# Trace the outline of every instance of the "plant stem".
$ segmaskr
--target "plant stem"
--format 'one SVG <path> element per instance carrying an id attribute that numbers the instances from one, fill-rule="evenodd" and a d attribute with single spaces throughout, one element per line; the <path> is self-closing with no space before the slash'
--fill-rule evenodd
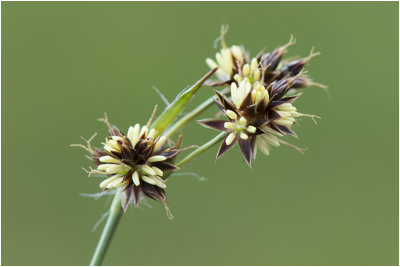
<path id="1" fill-rule="evenodd" d="M 216 96 L 214 96 L 209 98 L 193 110 L 184 116 L 175 123 L 170 127 L 163 133 L 163 136 L 165 136 L 168 138 L 170 137 L 177 131 L 187 123 L 194 119 L 197 116 L 204 111 L 213 104 L 215 99 L 216 99 Z M 225 88 L 225 89 L 221 91 L 221 93 L 226 94 L 230 92 L 229 88 Z"/>
<path id="2" fill-rule="evenodd" d="M 104 227 L 93 256 L 90 263 L 90 266 L 97 266 L 101 265 L 103 259 L 106 253 L 115 231 L 122 215 L 123 214 L 121 204 L 121 194 L 119 190 L 115 195 L 109 210 L 109 215 L 106 223 Z"/>
<path id="3" fill-rule="evenodd" d="M 180 167 L 188 162 L 194 158 L 201 153 L 207 150 L 213 146 L 217 143 L 224 139 L 225 135 L 226 137 L 226 132 L 222 132 L 208 142 L 199 147 L 183 159 L 176 164 L 174 164 L 178 167 Z"/>

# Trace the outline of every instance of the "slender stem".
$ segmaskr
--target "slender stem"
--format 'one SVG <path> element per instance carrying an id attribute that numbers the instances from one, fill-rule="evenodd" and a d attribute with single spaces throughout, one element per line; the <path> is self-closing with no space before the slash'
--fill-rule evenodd
<path id="1" fill-rule="evenodd" d="M 214 96 L 209 98 L 193 110 L 184 116 L 175 123 L 164 132 L 163 135 L 169 138 L 170 137 L 177 131 L 187 123 L 194 119 L 197 116 L 204 111 L 213 104 L 215 99 L 216 99 L 216 96 Z M 230 92 L 229 88 L 226 88 L 221 91 L 221 93 L 225 94 Z"/>
<path id="2" fill-rule="evenodd" d="M 197 156 L 201 153 L 207 150 L 222 140 L 223 140 L 226 135 L 226 132 L 222 132 L 208 142 L 199 147 L 183 159 L 176 164 L 177 167 L 180 167 L 188 162 Z"/>
<path id="3" fill-rule="evenodd" d="M 109 210 L 109 215 L 106 223 L 103 229 L 103 231 L 98 242 L 96 249 L 90 263 L 90 266 L 97 266 L 101 265 L 103 259 L 106 253 L 115 231 L 122 215 L 123 214 L 121 204 L 121 196 L 119 190 L 115 195 Z"/>

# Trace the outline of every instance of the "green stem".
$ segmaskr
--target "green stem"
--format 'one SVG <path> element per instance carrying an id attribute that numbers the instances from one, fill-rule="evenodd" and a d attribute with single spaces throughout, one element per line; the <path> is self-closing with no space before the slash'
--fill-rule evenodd
<path id="1" fill-rule="evenodd" d="M 167 137 L 169 138 L 170 137 L 177 131 L 187 123 L 194 119 L 197 116 L 204 111 L 213 104 L 215 99 L 216 99 L 216 95 L 208 99 L 201 104 L 193 110 L 180 119 L 165 131 L 162 135 Z M 229 88 L 225 88 L 225 89 L 221 91 L 221 93 L 226 94 L 230 92 Z"/>
<path id="2" fill-rule="evenodd" d="M 178 167 L 180 167 L 188 162 L 197 156 L 201 153 L 207 150 L 225 138 L 226 134 L 226 132 L 222 132 L 208 142 L 199 147 L 183 159 L 176 164 L 174 164 Z"/>
<path id="3" fill-rule="evenodd" d="M 109 215 L 106 223 L 104 227 L 93 256 L 90 263 L 90 266 L 97 266 L 101 265 L 103 259 L 106 253 L 115 231 L 122 215 L 123 214 L 121 204 L 121 196 L 119 190 L 115 195 L 109 210 Z"/>

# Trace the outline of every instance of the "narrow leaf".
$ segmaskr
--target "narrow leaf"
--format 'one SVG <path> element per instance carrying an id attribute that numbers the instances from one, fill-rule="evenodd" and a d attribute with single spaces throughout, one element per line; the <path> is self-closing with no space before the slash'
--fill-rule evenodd
<path id="1" fill-rule="evenodd" d="M 182 110 L 185 106 L 192 98 L 202 85 L 218 68 L 214 68 L 205 75 L 191 87 L 189 89 L 185 90 L 178 94 L 174 101 L 169 105 L 166 108 L 160 116 L 152 123 L 151 127 L 158 131 L 161 134 L 170 124 L 177 116 Z"/>

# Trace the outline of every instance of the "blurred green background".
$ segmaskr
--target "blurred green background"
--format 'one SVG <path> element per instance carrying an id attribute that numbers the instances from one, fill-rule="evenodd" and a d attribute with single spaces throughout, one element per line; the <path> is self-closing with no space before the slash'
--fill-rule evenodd
<path id="1" fill-rule="evenodd" d="M 302 119 L 296 130 L 300 140 L 288 137 L 284 140 L 310 149 L 303 155 L 288 147 L 275 148 L 269 157 L 259 154 L 252 170 L 247 168 L 237 147 L 215 163 L 216 147 L 186 166 L 182 172 L 194 172 L 207 179 L 203 182 L 192 176 L 177 176 L 170 179 L 167 192 L 169 205 L 175 217 L 174 221 L 169 221 L 161 204 L 153 201 L 139 209 L 129 208 L 122 220 L 104 263 L 108 265 L 398 265 L 398 251 L 398 3 L 292 2 L 149 3 L 137 2 L 2 2 L 2 265 L 88 265 L 103 225 L 94 232 L 90 230 L 110 204 L 107 197 L 96 200 L 83 197 L 79 194 L 98 192 L 99 178 L 88 178 L 81 168 L 91 165 L 82 149 L 68 147 L 72 143 L 81 143 L 80 136 L 89 137 L 97 131 L 96 145 L 106 136 L 106 126 L 95 120 L 107 112 L 111 121 L 125 131 L 130 124 L 146 122 L 155 104 L 164 105 L 151 86 L 156 86 L 171 100 L 181 89 L 197 80 L 209 69 L 203 60 L 214 55 L 213 41 L 218 37 L 221 24 L 229 24 L 227 44 L 244 44 L 253 56 L 263 48 L 270 50 L 287 42 L 292 32 L 298 42 L 289 49 L 288 56 L 307 56 L 313 45 L 322 55 L 313 59 L 307 69 L 315 81 L 329 85 L 330 97 L 320 88 L 308 88 L 295 104 L 300 111 L 322 116 L 317 126 L 309 119 Z M 184 129 L 184 145 L 204 143 L 217 133 L 192 123 Z M 204 86 L 188 110 L 211 94 L 212 90 Z M 214 107 L 201 117 L 212 117 L 218 109 Z"/>

